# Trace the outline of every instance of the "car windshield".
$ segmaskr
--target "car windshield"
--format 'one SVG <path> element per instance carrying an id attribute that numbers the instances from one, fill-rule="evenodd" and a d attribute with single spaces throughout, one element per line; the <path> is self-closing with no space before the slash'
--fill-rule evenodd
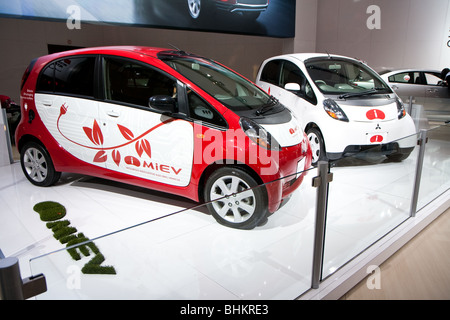
<path id="1" fill-rule="evenodd" d="M 349 98 L 380 93 L 387 94 L 392 93 L 391 89 L 384 82 L 375 72 L 368 68 L 361 62 L 343 59 L 327 58 L 322 59 L 311 59 L 305 63 L 306 67 L 311 78 L 322 93 L 332 95 L 339 95 L 340 98 Z"/>
<path id="2" fill-rule="evenodd" d="M 196 57 L 178 56 L 174 55 L 161 59 L 167 64 L 209 94 L 229 108 L 234 111 L 241 111 L 257 109 L 267 106 L 273 105 L 273 100 L 269 95 L 247 80 L 228 69 L 218 64 L 206 59 Z"/>

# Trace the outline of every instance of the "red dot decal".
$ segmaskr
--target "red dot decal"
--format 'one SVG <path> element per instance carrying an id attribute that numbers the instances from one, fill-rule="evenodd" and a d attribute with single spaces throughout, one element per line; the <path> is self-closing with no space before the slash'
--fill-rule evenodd
<path id="1" fill-rule="evenodd" d="M 375 135 L 371 137 L 370 140 L 371 143 L 377 143 L 377 142 L 379 143 L 383 141 L 383 136 L 379 135 Z"/>
<path id="2" fill-rule="evenodd" d="M 370 120 L 381 119 L 379 120 L 384 120 L 385 118 L 385 113 L 383 111 L 376 109 L 371 109 L 366 113 L 366 117 Z"/>

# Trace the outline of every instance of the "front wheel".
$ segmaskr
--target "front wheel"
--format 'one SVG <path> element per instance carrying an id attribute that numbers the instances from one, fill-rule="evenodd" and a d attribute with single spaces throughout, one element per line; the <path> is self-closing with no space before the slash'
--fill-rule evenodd
<path id="1" fill-rule="evenodd" d="M 325 146 L 325 144 L 322 136 L 320 132 L 317 128 L 310 128 L 307 132 L 307 136 L 311 147 L 312 155 L 312 165 L 317 165 L 318 160 L 322 160 L 326 159 Z"/>
<path id="2" fill-rule="evenodd" d="M 265 186 L 259 186 L 255 179 L 243 170 L 236 168 L 223 167 L 214 172 L 207 181 L 205 187 L 205 200 L 208 204 L 207 205 L 210 212 L 219 223 L 226 226 L 239 229 L 252 229 L 266 220 L 267 216 L 267 196 Z"/>
<path id="3" fill-rule="evenodd" d="M 47 187 L 53 184 L 59 180 L 61 173 L 56 171 L 55 170 L 51 159 L 47 151 L 40 144 L 33 142 L 29 142 L 21 149 L 20 156 L 21 166 L 24 173 L 27 179 L 33 184 L 37 186 Z"/>
<path id="4" fill-rule="evenodd" d="M 187 0 L 188 10 L 190 15 L 193 19 L 197 19 L 199 18 L 202 11 L 201 8 L 201 0 Z"/>

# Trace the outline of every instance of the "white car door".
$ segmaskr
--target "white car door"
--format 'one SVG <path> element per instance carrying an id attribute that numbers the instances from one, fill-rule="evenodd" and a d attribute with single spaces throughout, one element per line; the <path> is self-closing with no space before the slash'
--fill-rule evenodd
<path id="1" fill-rule="evenodd" d="M 187 186 L 190 181 L 193 162 L 193 123 L 188 121 L 169 117 L 153 111 L 148 106 L 148 101 L 151 96 L 158 95 L 176 95 L 176 81 L 166 76 L 160 72 L 142 64 L 128 60 L 116 58 L 105 58 L 104 70 L 105 74 L 105 92 L 107 102 L 99 102 L 99 115 L 102 133 L 105 138 L 103 146 L 103 159 L 106 166 L 110 170 L 135 176 L 154 181 L 176 186 Z"/>
<path id="2" fill-rule="evenodd" d="M 303 129 L 306 124 L 305 122 L 305 115 L 314 111 L 313 108 L 317 101 L 316 96 L 311 86 L 300 68 L 294 63 L 289 60 L 272 60 L 266 64 L 260 74 L 257 84 L 280 101 L 284 105 L 290 109 L 296 116 L 302 125 Z"/>
<path id="3" fill-rule="evenodd" d="M 35 97 L 36 108 L 42 121 L 51 134 L 64 149 L 77 158 L 103 168 L 105 163 L 97 161 L 103 147 L 103 138 L 99 130 L 98 113 L 98 103 L 94 98 L 94 73 L 96 56 L 77 57 L 79 56 L 62 59 L 49 64 L 40 75 L 37 85 Z"/>

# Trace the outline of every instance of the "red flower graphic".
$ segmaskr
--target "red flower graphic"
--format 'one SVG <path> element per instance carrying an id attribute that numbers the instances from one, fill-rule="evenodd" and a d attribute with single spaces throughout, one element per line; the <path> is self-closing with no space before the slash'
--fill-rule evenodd
<path id="1" fill-rule="evenodd" d="M 121 160 L 121 156 L 119 151 L 117 150 L 114 150 L 112 151 L 112 155 L 113 161 L 117 164 L 115 165 L 119 166 Z"/>
<path id="2" fill-rule="evenodd" d="M 103 143 L 103 135 L 99 126 L 96 120 L 94 119 L 93 127 L 92 129 L 88 127 L 83 127 L 83 129 L 89 139 L 96 145 L 102 145 Z"/>
<path id="3" fill-rule="evenodd" d="M 105 162 L 107 160 L 107 156 L 105 151 L 101 150 L 102 151 L 98 151 L 93 160 L 93 161 L 98 163 Z"/>
<path id="4" fill-rule="evenodd" d="M 126 127 L 119 124 L 117 124 L 118 127 L 123 136 L 128 140 L 132 140 L 134 137 L 134 135 L 130 129 L 126 128 Z"/>
<path id="5" fill-rule="evenodd" d="M 92 127 L 84 127 L 82 128 L 88 138 L 95 146 L 95 147 L 82 144 L 71 139 L 63 134 L 59 126 L 60 121 L 62 116 L 68 112 L 69 107 L 64 103 L 60 108 L 60 114 L 57 121 L 57 126 L 58 130 L 63 137 L 69 141 L 79 146 L 97 151 L 94 157 L 93 161 L 99 163 L 106 162 L 108 158 L 107 151 L 112 150 L 111 155 L 112 159 L 117 166 L 119 166 L 122 160 L 128 165 L 139 166 L 141 161 L 137 158 L 130 155 L 123 157 L 118 149 L 135 142 L 135 150 L 140 158 L 144 153 L 151 159 L 151 147 L 150 142 L 146 139 L 144 137 L 151 132 L 164 125 L 173 121 L 173 119 L 159 123 L 138 136 L 136 138 L 132 131 L 123 125 L 117 124 L 118 128 L 122 135 L 126 140 L 128 141 L 119 145 L 108 147 L 103 146 L 104 141 L 104 137 L 98 122 L 94 119 Z"/>
<path id="6" fill-rule="evenodd" d="M 149 141 L 145 139 L 140 139 L 142 140 L 137 141 L 135 147 L 136 150 L 140 158 L 142 155 L 144 151 L 148 156 L 150 159 L 151 157 L 151 149 Z"/>

